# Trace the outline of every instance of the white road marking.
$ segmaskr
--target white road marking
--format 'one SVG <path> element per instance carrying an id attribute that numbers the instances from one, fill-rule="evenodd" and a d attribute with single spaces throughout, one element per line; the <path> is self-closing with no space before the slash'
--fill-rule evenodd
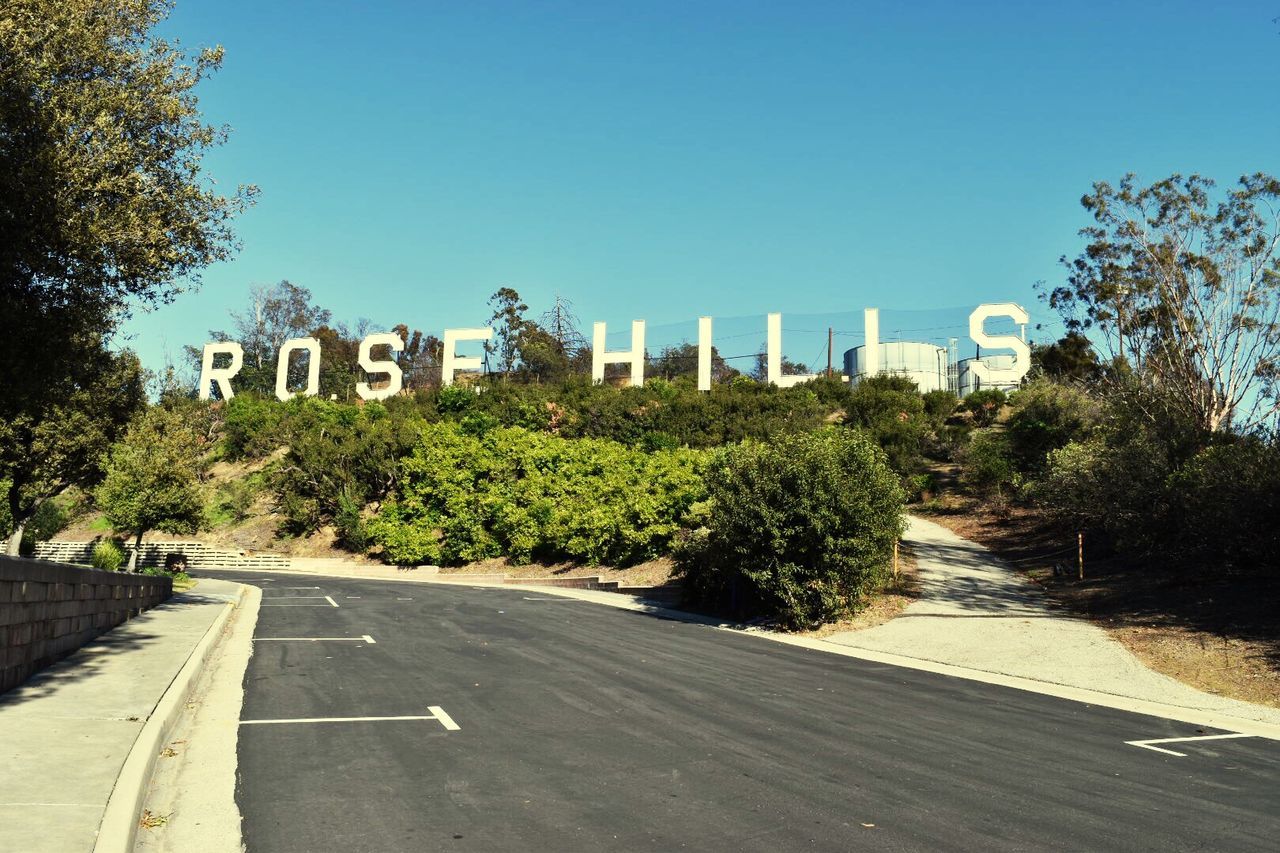
<path id="1" fill-rule="evenodd" d="M 261 607 L 327 607 L 330 605 L 258 605 Z M 280 598 L 285 598 L 285 596 L 280 596 Z M 334 605 L 335 608 L 339 605 Z M 329 598 L 326 595 L 325 598 Z"/>
<path id="2" fill-rule="evenodd" d="M 319 595 L 310 596 L 304 595 L 299 595 L 297 596 L 274 596 L 273 599 L 286 599 L 290 600 L 299 599 L 325 599 L 329 596 Z"/>
<path id="3" fill-rule="evenodd" d="M 343 717 L 246 720 L 239 721 L 241 725 L 273 724 L 327 723 L 344 722 L 366 722 L 436 720 L 448 731 L 460 731 L 460 726 L 439 706 L 429 706 L 428 711 L 432 712 L 427 715 L 387 716 L 377 717 Z"/>
<path id="4" fill-rule="evenodd" d="M 369 635 L 363 635 L 360 637 L 293 637 L 253 638 L 253 642 L 266 641 L 303 641 L 307 642 L 336 641 L 364 642 L 368 644 L 376 644 L 376 641 Z"/>
<path id="5" fill-rule="evenodd" d="M 1178 752 L 1170 749 L 1166 749 L 1153 745 L 1158 744 L 1192 742 L 1253 737 L 1258 736 L 1244 733 L 1231 733 L 1228 734 L 1157 739 L 1133 741 L 1125 741 L 1126 744 L 1179 757 L 1186 757 L 1186 753 Z"/>
<path id="6" fill-rule="evenodd" d="M 451 731 L 456 731 L 461 729 L 448 714 L 439 706 L 428 706 L 428 710 L 430 711 L 433 718 L 440 722 L 445 729 Z"/>
<path id="7" fill-rule="evenodd" d="M 322 587 L 316 586 L 300 586 L 296 587 L 279 587 L 276 589 L 293 589 L 297 590 L 306 589 L 314 590 L 318 590 Z"/>
<path id="8" fill-rule="evenodd" d="M 334 599 L 330 596 L 323 596 L 334 608 L 338 608 L 339 606 Z"/>
<path id="9" fill-rule="evenodd" d="M 346 599 L 359 599 L 362 597 L 360 596 L 346 596 Z"/>
<path id="10" fill-rule="evenodd" d="M 541 601 L 563 603 L 568 603 L 577 601 L 576 599 L 560 598 L 544 598 L 524 596 L 522 598 L 528 601 Z"/>
<path id="11" fill-rule="evenodd" d="M 414 599 L 412 598 L 399 597 L 395 600 L 402 601 L 411 601 Z"/>

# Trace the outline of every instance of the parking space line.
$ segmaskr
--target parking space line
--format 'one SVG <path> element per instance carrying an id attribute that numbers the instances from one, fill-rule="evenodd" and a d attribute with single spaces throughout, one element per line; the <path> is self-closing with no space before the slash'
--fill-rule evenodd
<path id="1" fill-rule="evenodd" d="M 1186 757 L 1186 753 L 1179 752 L 1153 745 L 1158 744 L 1178 743 L 1258 737 L 1254 735 L 1243 733 L 1230 733 L 1226 734 L 1173 738 L 1127 741 L 1126 744 L 1179 757 Z"/>
<path id="2" fill-rule="evenodd" d="M 261 607 L 327 607 L 330 605 L 258 605 Z M 335 608 L 339 605 L 334 605 Z"/>
<path id="3" fill-rule="evenodd" d="M 428 706 L 429 715 L 350 717 L 305 718 L 279 719 L 242 720 L 239 725 L 294 724 L 352 722 L 418 721 L 433 720 L 439 722 L 447 731 L 458 731 L 461 727 L 439 706 Z"/>
<path id="4" fill-rule="evenodd" d="M 266 637 L 252 638 L 254 642 L 269 641 L 291 641 L 310 642 L 335 641 L 364 642 L 368 644 L 376 644 L 376 641 L 369 635 L 363 635 L 360 637 Z"/>

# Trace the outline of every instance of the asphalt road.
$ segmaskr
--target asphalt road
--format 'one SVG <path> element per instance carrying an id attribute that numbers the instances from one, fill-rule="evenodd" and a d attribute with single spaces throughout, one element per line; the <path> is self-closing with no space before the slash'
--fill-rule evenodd
<path id="1" fill-rule="evenodd" d="M 790 647 L 753 637 L 535 593 L 278 575 L 266 582 L 242 713 L 237 794 L 249 853 L 285 851 L 580 850 L 1275 850 L 1280 836 L 1280 742 L 1251 738 L 1169 744 L 1185 758 L 1129 746 L 1126 741 L 1216 734 L 1188 725 L 980 683 Z M 376 642 L 278 640 L 267 638 L 362 638 Z M 449 730 L 431 708 L 441 708 L 457 729 Z M 257 578 L 243 572 L 219 572 L 218 577 Z"/>

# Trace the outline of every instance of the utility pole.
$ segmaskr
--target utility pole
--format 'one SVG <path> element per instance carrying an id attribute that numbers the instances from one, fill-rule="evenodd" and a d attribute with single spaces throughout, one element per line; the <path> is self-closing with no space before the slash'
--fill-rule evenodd
<path id="1" fill-rule="evenodd" d="M 827 371 L 828 378 L 834 375 L 832 366 L 833 356 L 833 328 L 829 326 L 828 333 Z"/>

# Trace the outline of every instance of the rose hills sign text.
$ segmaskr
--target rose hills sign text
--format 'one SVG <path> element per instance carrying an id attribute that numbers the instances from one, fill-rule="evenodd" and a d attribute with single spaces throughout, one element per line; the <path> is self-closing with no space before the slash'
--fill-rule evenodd
<path id="1" fill-rule="evenodd" d="M 969 316 L 969 335 L 981 348 L 1013 351 L 1013 366 L 1000 368 L 977 361 L 968 368 L 983 384 L 1014 385 L 1027 373 L 1030 365 L 1030 349 L 1024 340 L 1015 335 L 989 335 L 984 329 L 987 319 L 1004 316 L 1023 326 L 1029 322 L 1027 311 L 1015 303 L 980 304 Z M 320 341 L 307 337 L 287 340 L 278 351 L 275 392 L 282 402 L 298 395 L 313 396 L 319 393 Z M 392 360 L 374 360 L 372 348 L 386 345 L 392 354 L 403 350 L 405 343 L 396 333 L 386 332 L 367 335 L 360 344 L 358 362 L 367 377 L 386 376 L 388 381 L 375 389 L 368 380 L 356 383 L 356 393 L 364 400 L 383 399 L 400 393 L 403 378 L 400 366 Z M 630 368 L 629 384 L 640 385 L 644 380 L 645 352 L 645 321 L 633 320 L 630 349 L 609 351 L 605 347 L 607 324 L 599 321 L 593 325 L 592 372 L 594 382 L 603 382 L 606 364 L 627 364 Z M 234 397 L 232 381 L 243 365 L 244 355 L 241 345 L 231 340 L 204 344 L 200 378 L 199 398 L 209 400 L 211 387 L 216 384 L 223 400 Z M 457 354 L 459 342 L 488 342 L 493 337 L 492 327 L 444 330 L 441 384 L 450 386 L 459 372 L 482 370 L 481 358 Z M 766 356 L 767 382 L 786 388 L 814 379 L 816 375 L 782 375 L 782 314 L 767 314 Z M 701 317 L 698 321 L 698 390 L 711 390 L 713 317 Z M 865 345 L 865 375 L 879 374 L 879 309 L 864 309 Z M 298 392 L 288 390 L 289 362 L 294 351 L 307 353 L 307 386 Z M 215 358 L 228 355 L 229 363 L 215 367 Z"/>

